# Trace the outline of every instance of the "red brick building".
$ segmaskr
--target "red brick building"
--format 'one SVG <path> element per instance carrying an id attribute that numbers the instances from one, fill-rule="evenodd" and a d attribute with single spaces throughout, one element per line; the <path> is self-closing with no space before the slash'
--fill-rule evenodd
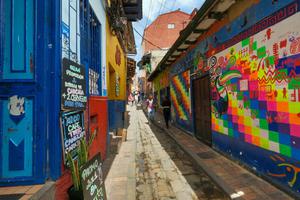
<path id="1" fill-rule="evenodd" d="M 196 9 L 190 14 L 183 12 L 178 9 L 178 10 L 167 13 L 162 14 L 157 17 L 144 31 L 144 39 L 142 43 L 143 53 L 144 55 L 140 63 L 141 67 L 140 68 L 139 85 L 139 89 L 142 93 L 149 94 L 154 92 L 151 82 L 147 82 L 147 77 L 155 70 L 157 65 L 161 60 L 169 49 L 180 35 L 180 31 L 184 29 L 194 16 L 197 10 Z"/>
<path id="2" fill-rule="evenodd" d="M 144 31 L 144 36 L 145 40 L 143 40 L 143 46 L 144 54 L 150 52 L 150 51 L 160 49 L 156 46 L 158 46 L 163 49 L 167 49 L 172 46 L 172 45 L 178 37 L 179 35 L 181 30 L 185 28 L 188 23 L 189 23 L 195 12 L 194 11 L 190 14 L 178 10 L 170 12 L 162 14 L 157 17 Z M 147 42 L 150 41 L 151 43 Z"/>

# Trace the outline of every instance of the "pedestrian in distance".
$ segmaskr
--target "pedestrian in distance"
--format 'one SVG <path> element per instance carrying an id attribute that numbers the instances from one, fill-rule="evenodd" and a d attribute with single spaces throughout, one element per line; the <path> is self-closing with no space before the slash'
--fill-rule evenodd
<path id="1" fill-rule="evenodd" d="M 136 106 L 139 102 L 139 94 L 137 92 L 134 97 L 135 101 L 135 104 Z"/>
<path id="2" fill-rule="evenodd" d="M 138 92 L 138 102 L 140 103 L 142 99 L 141 100 L 141 96 L 142 96 L 140 92 Z"/>
<path id="3" fill-rule="evenodd" d="M 154 118 L 154 100 L 152 95 L 151 94 L 147 100 L 146 99 L 147 110 L 148 118 L 149 120 L 153 120 Z"/>
<path id="4" fill-rule="evenodd" d="M 131 106 L 133 106 L 134 98 L 131 92 L 130 95 L 128 97 L 128 103 L 129 105 L 131 101 Z"/>
<path id="5" fill-rule="evenodd" d="M 132 99 L 131 104 L 132 102 L 131 106 L 133 106 L 135 101 L 135 94 L 133 92 L 132 97 Z"/>
<path id="6" fill-rule="evenodd" d="M 162 104 L 163 112 L 165 123 L 167 128 L 169 128 L 170 113 L 171 109 L 171 103 L 168 97 L 166 96 L 165 96 L 163 101 Z"/>

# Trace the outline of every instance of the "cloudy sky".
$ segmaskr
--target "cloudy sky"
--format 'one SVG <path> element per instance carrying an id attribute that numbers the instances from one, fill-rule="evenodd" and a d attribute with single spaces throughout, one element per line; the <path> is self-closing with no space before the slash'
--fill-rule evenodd
<path id="1" fill-rule="evenodd" d="M 199 9 L 205 0 L 143 0 L 143 19 L 137 22 L 133 22 L 134 29 L 135 29 L 142 35 L 145 28 L 147 26 L 161 14 L 179 9 L 185 12 L 190 13 L 192 12 L 194 8 L 195 8 Z M 142 39 L 141 36 L 134 31 L 138 55 L 134 58 L 138 61 L 140 60 L 141 56 L 142 49 L 141 48 L 141 43 Z"/>

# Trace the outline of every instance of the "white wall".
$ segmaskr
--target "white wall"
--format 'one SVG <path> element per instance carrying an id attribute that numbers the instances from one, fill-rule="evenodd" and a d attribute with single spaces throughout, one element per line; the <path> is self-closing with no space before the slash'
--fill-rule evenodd
<path id="1" fill-rule="evenodd" d="M 166 50 L 152 50 L 151 53 L 151 68 L 152 72 L 155 70 L 157 66 L 160 62 L 164 56 L 168 51 L 168 49 L 164 49 Z"/>

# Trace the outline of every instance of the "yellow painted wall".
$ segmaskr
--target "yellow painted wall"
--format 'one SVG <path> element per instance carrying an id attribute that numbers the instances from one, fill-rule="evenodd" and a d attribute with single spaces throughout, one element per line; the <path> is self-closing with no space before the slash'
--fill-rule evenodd
<path id="1" fill-rule="evenodd" d="M 170 69 L 168 68 L 166 69 L 162 72 L 157 75 L 153 80 L 154 88 L 155 91 L 159 91 L 159 90 L 168 86 L 169 86 L 169 73 Z"/>
<path id="2" fill-rule="evenodd" d="M 162 72 L 161 72 L 153 79 L 153 83 L 154 91 L 157 92 L 158 97 L 157 95 L 158 102 L 160 102 L 160 97 L 161 99 L 159 91 L 164 88 L 168 87 L 170 83 L 169 78 L 169 76 L 170 68 L 168 68 L 166 69 Z"/>
<path id="3" fill-rule="evenodd" d="M 107 83 L 108 95 L 108 99 L 113 100 L 125 100 L 127 99 L 126 94 L 126 81 L 127 75 L 126 60 L 126 56 L 123 50 L 122 49 L 118 39 L 117 36 L 113 35 L 110 29 L 110 26 L 107 20 L 106 23 L 106 52 L 107 60 L 106 58 L 107 74 Z M 119 66 L 116 62 L 116 53 L 117 47 L 119 48 L 121 57 L 121 63 Z M 116 78 L 117 74 L 119 77 L 119 95 L 116 94 Z"/>

